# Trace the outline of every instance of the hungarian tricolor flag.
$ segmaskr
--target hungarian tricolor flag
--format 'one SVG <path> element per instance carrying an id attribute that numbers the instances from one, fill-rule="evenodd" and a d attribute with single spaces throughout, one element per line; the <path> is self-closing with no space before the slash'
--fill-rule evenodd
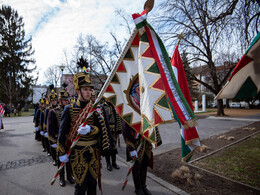
<path id="1" fill-rule="evenodd" d="M 215 99 L 224 99 L 222 98 L 231 99 L 249 99 L 255 97 L 259 93 L 260 89 L 260 34 L 259 32 L 246 52 L 240 60 L 233 71 L 228 81 L 218 94 Z"/>
<path id="2" fill-rule="evenodd" d="M 104 86 L 105 91 L 103 96 L 112 103 L 122 118 L 137 132 L 150 142 L 156 145 L 156 136 L 154 128 L 160 124 L 174 120 L 174 113 L 176 113 L 178 120 L 184 129 L 194 127 L 196 123 L 194 114 L 183 94 L 174 75 L 169 58 L 163 43 L 152 27 L 146 22 L 147 13 L 145 9 L 141 14 L 133 14 L 133 17 L 136 27 L 126 45 L 122 53 Z"/>
<path id="3" fill-rule="evenodd" d="M 197 131 L 197 127 L 192 127 L 185 129 L 183 127 L 178 118 L 179 117 L 175 117 L 175 118 L 178 122 L 180 126 L 181 143 L 182 153 L 182 161 L 184 162 L 188 162 L 194 152 L 196 148 L 200 146 L 199 136 Z M 184 68 L 178 49 L 178 45 L 177 45 L 172 56 L 171 61 L 172 68 L 178 83 L 183 94 L 188 104 L 192 111 L 193 111 L 193 107 L 189 89 L 186 77 Z"/>
<path id="4" fill-rule="evenodd" d="M 2 117 L 5 111 L 1 104 L 0 105 L 0 129 L 4 129 L 3 122 L 2 121 Z"/>
<path id="5" fill-rule="evenodd" d="M 3 114 L 4 114 L 5 110 L 0 103 L 0 114 L 1 118 Z"/>

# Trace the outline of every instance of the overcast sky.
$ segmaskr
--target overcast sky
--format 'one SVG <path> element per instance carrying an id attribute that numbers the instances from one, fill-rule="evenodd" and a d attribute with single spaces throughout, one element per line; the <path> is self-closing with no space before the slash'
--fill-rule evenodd
<path id="1" fill-rule="evenodd" d="M 117 18 L 115 12 L 116 9 L 122 9 L 130 14 L 143 11 L 143 6 L 146 0 L 76 0 L 0 0 L 0 5 L 8 5 L 18 12 L 19 16 L 23 16 L 23 21 L 25 25 L 25 32 L 27 37 L 32 36 L 32 44 L 36 54 L 34 56 L 39 73 L 39 77 L 38 84 L 43 84 L 44 80 L 44 73 L 50 65 L 60 65 L 64 57 L 63 50 L 71 50 L 76 43 L 78 36 L 82 33 L 83 35 L 90 34 L 94 35 L 99 40 L 103 42 L 112 42 L 110 32 L 114 32 L 119 36 L 119 40 L 128 39 L 127 35 L 122 30 L 122 18 Z M 154 10 L 159 2 L 155 1 Z"/>

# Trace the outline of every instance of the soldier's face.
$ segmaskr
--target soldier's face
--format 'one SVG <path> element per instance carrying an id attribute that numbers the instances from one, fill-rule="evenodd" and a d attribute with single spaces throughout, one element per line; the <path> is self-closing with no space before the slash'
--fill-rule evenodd
<path id="1" fill-rule="evenodd" d="M 89 101 L 91 97 L 91 93 L 92 93 L 91 87 L 90 87 L 84 86 L 86 87 L 81 87 L 80 90 L 77 90 L 77 93 L 80 101 Z"/>
<path id="2" fill-rule="evenodd" d="M 57 105 L 57 100 L 51 100 L 51 104 L 55 106 Z"/>
<path id="3" fill-rule="evenodd" d="M 69 102 L 70 101 L 63 99 L 60 101 L 63 103 L 61 104 L 65 106 L 69 104 Z"/>

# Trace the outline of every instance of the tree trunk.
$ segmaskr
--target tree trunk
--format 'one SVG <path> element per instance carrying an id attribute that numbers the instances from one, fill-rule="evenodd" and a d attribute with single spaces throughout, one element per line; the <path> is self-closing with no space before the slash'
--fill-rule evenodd
<path id="1" fill-rule="evenodd" d="M 226 108 L 230 108 L 229 103 L 229 99 L 226 99 Z"/>
<path id="2" fill-rule="evenodd" d="M 223 101 L 222 99 L 218 99 L 217 101 L 218 103 L 218 107 L 217 116 L 225 116 L 224 112 Z"/>

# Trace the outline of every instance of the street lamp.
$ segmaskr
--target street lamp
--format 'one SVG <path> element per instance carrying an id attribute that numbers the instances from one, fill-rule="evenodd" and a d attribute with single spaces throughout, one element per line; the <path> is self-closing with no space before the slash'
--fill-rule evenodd
<path id="1" fill-rule="evenodd" d="M 65 68 L 66 67 L 62 65 L 60 66 L 59 66 L 61 70 L 62 74 L 61 79 L 61 85 L 59 86 L 62 86 L 63 80 L 63 72 Z"/>

